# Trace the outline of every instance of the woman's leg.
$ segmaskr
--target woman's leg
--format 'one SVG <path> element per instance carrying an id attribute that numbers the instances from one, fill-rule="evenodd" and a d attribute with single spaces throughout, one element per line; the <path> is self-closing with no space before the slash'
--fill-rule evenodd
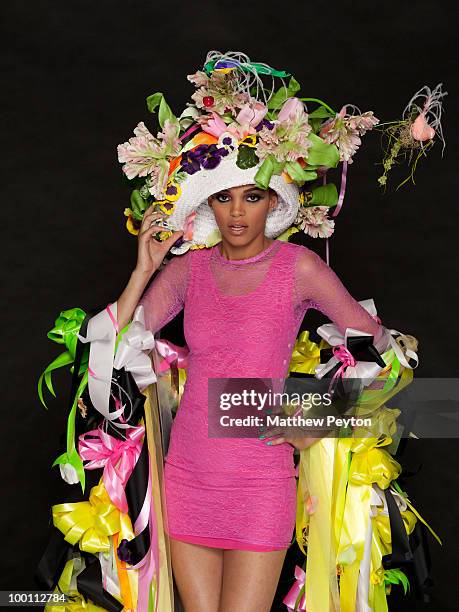
<path id="1" fill-rule="evenodd" d="M 223 550 L 223 580 L 219 612 L 254 612 L 269 612 L 274 598 L 287 549 L 278 551 L 260 552 L 237 550 Z"/>
<path id="2" fill-rule="evenodd" d="M 171 537 L 170 542 L 172 567 L 175 581 L 185 612 L 218 612 L 222 581 L 223 559 L 223 550 L 216 548 L 212 548 L 176 540 Z"/>

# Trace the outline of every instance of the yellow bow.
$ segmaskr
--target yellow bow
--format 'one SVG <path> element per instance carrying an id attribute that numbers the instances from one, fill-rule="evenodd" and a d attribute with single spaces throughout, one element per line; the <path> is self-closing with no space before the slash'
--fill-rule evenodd
<path id="1" fill-rule="evenodd" d="M 301 373 L 314 374 L 316 367 L 320 362 L 320 349 L 330 346 L 322 339 L 319 345 L 309 339 L 309 330 L 304 330 L 299 335 L 295 342 L 289 367 L 289 372 L 297 372 Z"/>
<path id="2" fill-rule="evenodd" d="M 64 534 L 66 541 L 74 546 L 78 541 L 81 550 L 92 553 L 106 552 L 110 550 L 109 536 L 119 532 L 123 523 L 124 530 L 132 532 L 132 527 L 128 515 L 122 513 L 112 504 L 102 482 L 91 489 L 89 501 L 73 503 L 65 503 L 52 506 L 53 524 Z"/>

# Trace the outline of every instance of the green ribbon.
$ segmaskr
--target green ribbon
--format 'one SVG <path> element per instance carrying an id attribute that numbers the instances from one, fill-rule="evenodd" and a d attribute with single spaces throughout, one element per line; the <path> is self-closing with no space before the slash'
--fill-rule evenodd
<path id="1" fill-rule="evenodd" d="M 401 584 L 404 590 L 404 594 L 406 595 L 410 587 L 409 581 L 406 575 L 401 569 L 395 568 L 396 569 L 384 570 L 384 580 L 386 585 L 391 584 Z"/>
<path id="2" fill-rule="evenodd" d="M 87 385 L 88 379 L 88 371 L 86 371 L 81 380 L 74 398 L 67 422 L 66 452 L 61 455 L 53 462 L 52 467 L 58 465 L 71 464 L 74 468 L 78 476 L 82 488 L 83 494 L 85 489 L 85 473 L 82 461 L 75 447 L 75 419 L 78 400 Z"/>
<path id="3" fill-rule="evenodd" d="M 234 60 L 228 58 L 227 60 L 223 59 L 210 61 L 204 65 L 204 71 L 208 74 L 214 71 L 216 63 L 228 61 L 226 62 L 230 63 L 234 62 L 236 64 L 235 68 L 238 68 L 245 72 L 252 72 L 254 71 L 258 74 L 268 75 L 272 76 L 281 77 L 287 77 L 291 74 L 282 70 L 277 70 L 265 65 L 257 63 L 246 63 L 242 64 Z"/>
<path id="4" fill-rule="evenodd" d="M 86 315 L 86 314 L 81 308 L 73 308 L 61 312 L 59 316 L 55 321 L 55 326 L 47 333 L 47 337 L 59 344 L 65 345 L 66 351 L 51 362 L 40 376 L 38 382 L 38 394 L 42 404 L 47 410 L 48 408 L 43 398 L 43 379 L 48 389 L 55 398 L 56 396 L 52 383 L 52 372 L 57 369 L 73 363 L 75 358 L 76 345 L 78 341 L 77 334 Z M 87 369 L 87 356 L 81 363 L 80 373 Z"/>

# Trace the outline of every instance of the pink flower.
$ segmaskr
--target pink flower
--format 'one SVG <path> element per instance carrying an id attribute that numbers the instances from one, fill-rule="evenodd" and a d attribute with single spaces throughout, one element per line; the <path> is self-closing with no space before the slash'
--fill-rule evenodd
<path id="1" fill-rule="evenodd" d="M 187 76 L 187 79 L 192 83 L 198 87 L 206 86 L 208 82 L 209 79 L 206 73 L 202 71 L 198 71 L 195 73 Z"/>
<path id="2" fill-rule="evenodd" d="M 380 121 L 374 116 L 372 110 L 359 115 L 346 117 L 346 106 L 343 106 L 339 113 L 335 117 L 328 120 L 322 125 L 319 135 L 326 142 L 330 144 L 336 144 L 340 154 L 340 161 L 347 161 L 350 165 L 353 156 L 361 144 L 360 136 L 364 134 Z"/>
<path id="3" fill-rule="evenodd" d="M 213 112 L 209 117 L 209 115 L 199 116 L 196 121 L 202 126 L 203 131 L 212 135 L 218 138 L 223 133 L 227 131 L 227 126 L 226 124 L 217 113 Z"/>
<path id="4" fill-rule="evenodd" d="M 139 123 L 134 130 L 135 137 L 130 138 L 128 142 L 118 145 L 117 149 L 119 162 L 124 164 L 123 171 L 129 180 L 138 177 L 148 177 L 147 183 L 150 193 L 160 199 L 167 180 L 170 159 L 177 156 L 181 150 L 181 143 L 178 137 L 180 128 L 179 124 L 166 119 L 163 127 L 163 131 L 159 133 L 157 139 L 150 133 L 143 122 Z"/>
<path id="5" fill-rule="evenodd" d="M 317 206 L 305 207 L 301 206 L 294 223 L 307 234 L 314 238 L 320 237 L 323 238 L 328 238 L 334 233 L 334 220 L 329 219 L 327 215 L 328 211 L 328 206 Z"/>
<path id="6" fill-rule="evenodd" d="M 433 139 L 436 133 L 434 128 L 428 124 L 426 119 L 425 112 L 422 112 L 416 119 L 411 126 L 411 133 L 414 139 L 418 141 L 422 142 Z"/>
<path id="7" fill-rule="evenodd" d="M 294 97 L 286 100 L 283 105 L 278 115 L 278 121 L 301 121 L 307 115 L 305 111 L 304 104 L 298 98 Z"/>
<path id="8" fill-rule="evenodd" d="M 296 161 L 300 158 L 307 158 L 308 153 L 311 143 L 308 137 L 312 129 L 308 122 L 308 116 L 302 103 L 298 99 L 292 98 L 285 102 L 272 129 L 265 126 L 259 131 L 259 141 L 257 147 L 257 155 L 261 160 L 265 159 L 268 155 L 273 155 L 277 161 L 282 162 Z"/>
<path id="9" fill-rule="evenodd" d="M 246 128 L 247 128 L 247 133 L 253 134 L 257 131 L 255 129 L 265 116 L 269 109 L 264 104 L 253 99 L 252 99 L 242 107 L 236 118 L 237 123 Z"/>

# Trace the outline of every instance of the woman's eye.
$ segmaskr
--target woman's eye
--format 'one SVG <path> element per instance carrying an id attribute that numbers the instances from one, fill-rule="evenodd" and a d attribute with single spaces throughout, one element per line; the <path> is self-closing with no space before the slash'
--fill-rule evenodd
<path id="1" fill-rule="evenodd" d="M 228 202 L 229 198 L 229 196 L 222 194 L 221 194 L 217 196 L 217 200 L 220 202 Z"/>
<path id="2" fill-rule="evenodd" d="M 251 202 L 258 202 L 261 198 L 262 197 L 256 194 L 249 194 L 247 197 L 248 201 Z"/>

